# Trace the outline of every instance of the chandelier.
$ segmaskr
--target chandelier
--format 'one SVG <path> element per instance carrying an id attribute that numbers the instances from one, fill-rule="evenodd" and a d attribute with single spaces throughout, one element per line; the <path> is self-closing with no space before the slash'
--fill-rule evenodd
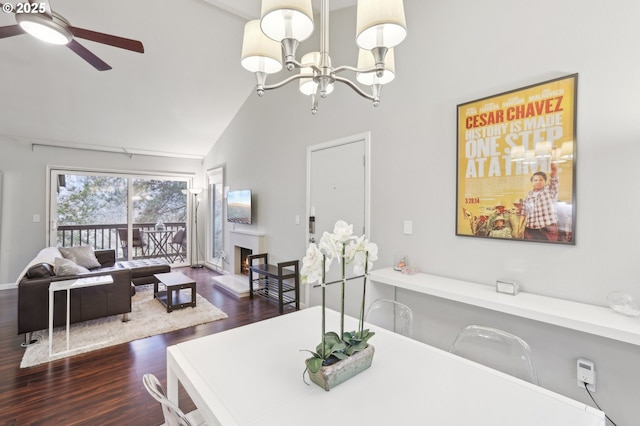
<path id="1" fill-rule="evenodd" d="M 357 0 L 356 42 L 359 48 L 357 67 L 345 66 L 332 67 L 329 51 L 329 0 L 322 0 L 321 5 L 320 49 L 303 56 L 299 62 L 296 58 L 296 51 L 299 44 L 310 36 L 315 28 L 311 0 L 262 0 L 261 19 L 247 22 L 244 29 L 241 63 L 244 68 L 255 74 L 257 82 L 256 89 L 258 95 L 262 97 L 265 91 L 279 88 L 298 79 L 300 92 L 311 97 L 312 113 L 317 113 L 319 99 L 332 92 L 335 82 L 344 83 L 360 95 L 372 101 L 374 106 L 379 106 L 382 86 L 395 78 L 395 69 L 393 48 L 405 39 L 406 29 L 403 0 Z M 267 75 L 280 72 L 284 64 L 288 71 L 299 70 L 295 75 L 270 85 L 266 84 Z M 349 78 L 338 75 L 346 71 L 353 72 L 358 83 L 370 87 L 368 92 Z"/>

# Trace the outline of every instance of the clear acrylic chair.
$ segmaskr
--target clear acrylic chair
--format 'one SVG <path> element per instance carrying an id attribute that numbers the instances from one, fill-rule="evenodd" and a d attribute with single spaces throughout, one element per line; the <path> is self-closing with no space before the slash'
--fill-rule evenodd
<path id="1" fill-rule="evenodd" d="M 399 302 L 389 299 L 380 298 L 372 302 L 365 315 L 365 321 L 411 338 L 413 337 L 413 314 L 411 309 L 407 306 Z"/>
<path id="2" fill-rule="evenodd" d="M 165 420 L 165 425 L 170 426 L 206 426 L 206 423 L 197 409 L 187 414 L 184 414 L 177 405 L 173 403 L 167 398 L 166 393 L 160 382 L 153 374 L 145 374 L 143 377 L 143 383 L 149 394 L 161 404 Z"/>
<path id="3" fill-rule="evenodd" d="M 450 352 L 476 362 L 537 385 L 538 380 L 529 345 L 519 337 L 498 329 L 476 325 L 469 325 L 461 330 L 450 348 Z"/>

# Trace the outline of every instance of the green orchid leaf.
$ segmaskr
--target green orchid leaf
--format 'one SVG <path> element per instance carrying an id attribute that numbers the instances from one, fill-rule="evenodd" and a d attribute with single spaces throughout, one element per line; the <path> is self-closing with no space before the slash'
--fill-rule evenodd
<path id="1" fill-rule="evenodd" d="M 331 353 L 334 354 L 337 352 L 342 352 L 347 348 L 347 344 L 343 342 L 340 342 L 332 347 L 331 349 Z"/>
<path id="2" fill-rule="evenodd" d="M 340 352 L 335 352 L 337 353 L 333 353 L 332 355 L 341 360 L 347 359 L 349 356 L 348 354 Z"/>
<path id="3" fill-rule="evenodd" d="M 313 357 L 315 358 L 310 358 L 306 360 L 306 364 L 308 368 L 311 373 L 315 373 L 319 371 L 322 365 L 323 361 L 321 358 L 317 358 Z"/>
<path id="4" fill-rule="evenodd" d="M 299 351 L 303 351 L 308 352 L 315 358 L 321 358 L 321 356 L 316 352 L 310 351 L 312 350 L 310 350 L 303 349 Z"/>

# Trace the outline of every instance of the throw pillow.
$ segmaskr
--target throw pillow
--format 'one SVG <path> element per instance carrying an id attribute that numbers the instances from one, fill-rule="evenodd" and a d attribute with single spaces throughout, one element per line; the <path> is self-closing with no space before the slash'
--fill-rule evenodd
<path id="1" fill-rule="evenodd" d="M 83 273 L 87 273 L 91 271 L 81 266 L 76 264 L 69 259 L 61 258 L 55 258 L 55 272 L 57 276 L 66 276 L 77 275 Z"/>
<path id="2" fill-rule="evenodd" d="M 66 248 L 60 247 L 59 250 L 63 257 L 70 260 L 76 264 L 88 269 L 97 268 L 101 266 L 100 262 L 96 258 L 93 248 L 89 246 L 77 246 Z"/>
<path id="3" fill-rule="evenodd" d="M 26 273 L 26 277 L 32 279 L 50 277 L 55 275 L 52 266 L 48 263 L 40 263 L 30 267 Z"/>

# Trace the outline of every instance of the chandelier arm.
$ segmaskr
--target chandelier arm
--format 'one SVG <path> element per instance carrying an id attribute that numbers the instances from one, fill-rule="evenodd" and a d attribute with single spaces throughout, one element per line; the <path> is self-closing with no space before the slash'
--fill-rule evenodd
<path id="1" fill-rule="evenodd" d="M 305 76 L 301 74 L 296 74 L 286 79 L 274 84 L 264 86 L 264 90 L 271 90 L 279 88 L 291 82 L 309 76 Z"/>
<path id="2" fill-rule="evenodd" d="M 306 68 L 310 68 L 312 69 L 316 72 L 320 73 L 321 71 L 320 67 L 317 64 L 313 63 L 301 63 L 294 59 L 294 60 L 290 61 L 290 62 L 295 68 L 299 69 Z M 375 68 L 373 68 L 372 71 L 375 71 Z"/>
<path id="3" fill-rule="evenodd" d="M 349 86 L 357 93 L 363 97 L 370 100 L 375 101 L 376 99 L 374 96 L 367 93 L 350 80 L 346 78 L 338 76 L 335 76 L 335 81 L 338 81 L 343 83 Z"/>
<path id="4" fill-rule="evenodd" d="M 375 66 L 370 68 L 364 69 L 357 68 L 352 66 L 344 65 L 342 66 L 336 67 L 333 71 L 334 73 L 338 73 L 347 70 L 345 71 L 350 71 L 358 73 L 368 73 L 377 71 L 377 69 Z"/>

